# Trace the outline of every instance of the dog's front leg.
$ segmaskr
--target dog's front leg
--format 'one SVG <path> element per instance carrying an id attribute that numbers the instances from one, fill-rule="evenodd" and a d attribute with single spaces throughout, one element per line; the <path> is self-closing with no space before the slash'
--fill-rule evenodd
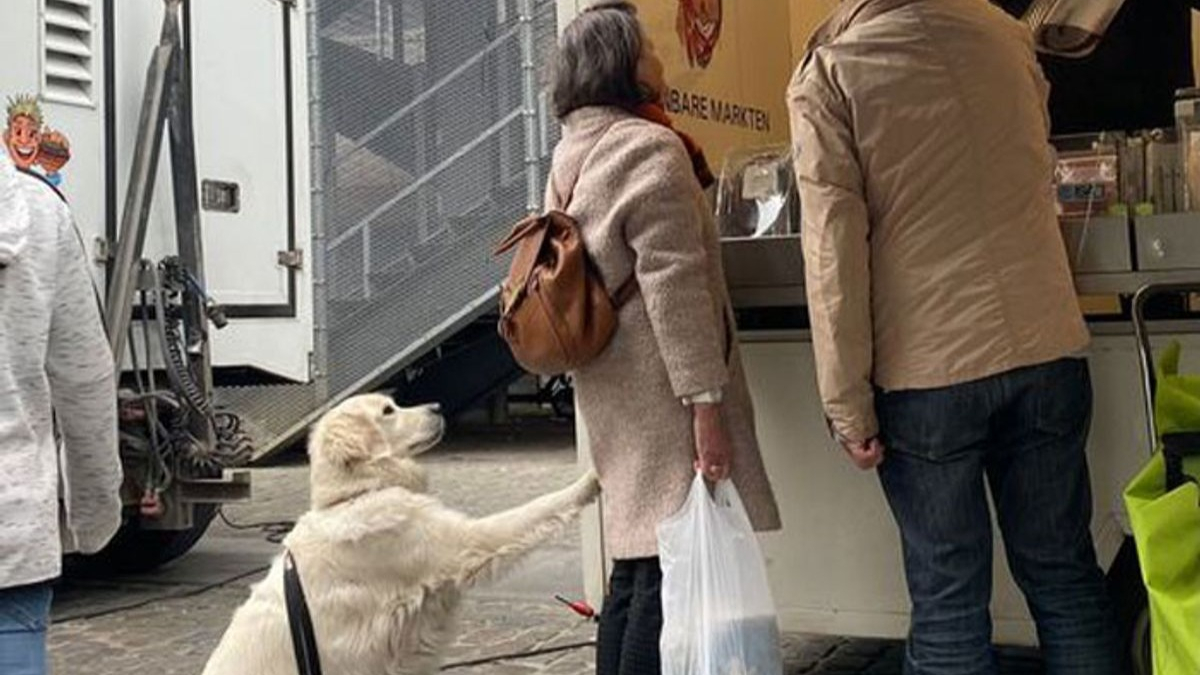
<path id="1" fill-rule="evenodd" d="M 581 509 L 595 500 L 600 490 L 598 477 L 590 471 L 572 485 L 560 491 L 546 495 L 509 510 L 480 519 L 467 521 L 460 557 L 454 561 L 452 572 L 456 580 L 465 585 L 470 585 L 482 579 L 493 577 L 514 561 L 544 541 L 559 533 L 580 513 Z"/>

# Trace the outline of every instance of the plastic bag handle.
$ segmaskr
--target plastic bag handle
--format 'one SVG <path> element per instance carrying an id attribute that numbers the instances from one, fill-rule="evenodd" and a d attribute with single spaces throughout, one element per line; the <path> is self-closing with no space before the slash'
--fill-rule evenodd
<path id="1" fill-rule="evenodd" d="M 728 511 L 743 524 L 750 529 L 753 530 L 748 513 L 736 487 L 731 479 L 727 478 L 716 483 L 713 495 L 714 502 L 717 507 Z"/>

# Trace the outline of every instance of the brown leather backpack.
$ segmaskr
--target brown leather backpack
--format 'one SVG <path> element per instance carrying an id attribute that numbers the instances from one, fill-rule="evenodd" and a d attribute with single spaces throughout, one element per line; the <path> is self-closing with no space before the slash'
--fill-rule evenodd
<path id="1" fill-rule="evenodd" d="M 591 361 L 607 347 L 617 327 L 617 312 L 637 291 L 636 279 L 631 275 L 611 297 L 584 246 L 578 223 L 566 213 L 578 178 L 577 174 L 561 208 L 521 220 L 496 250 L 496 256 L 517 249 L 509 273 L 501 286 L 499 332 L 508 344 L 515 359 L 526 370 L 539 375 L 555 375 L 575 370 Z"/>

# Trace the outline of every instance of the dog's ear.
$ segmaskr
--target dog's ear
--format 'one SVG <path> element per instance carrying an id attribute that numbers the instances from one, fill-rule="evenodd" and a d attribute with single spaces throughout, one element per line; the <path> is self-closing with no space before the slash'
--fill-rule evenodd
<path id="1" fill-rule="evenodd" d="M 371 457 L 373 448 L 384 442 L 382 434 L 373 421 L 357 415 L 339 415 L 327 419 L 318 424 L 312 435 L 309 448 L 310 456 L 322 458 L 335 465 L 346 467 L 365 461 Z"/>

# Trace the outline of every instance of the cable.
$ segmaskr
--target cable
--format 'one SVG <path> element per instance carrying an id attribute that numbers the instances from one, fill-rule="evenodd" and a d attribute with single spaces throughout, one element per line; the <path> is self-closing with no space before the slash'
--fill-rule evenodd
<path id="1" fill-rule="evenodd" d="M 231 529 L 244 531 L 249 530 L 261 530 L 264 534 L 267 542 L 279 544 L 296 525 L 296 521 L 269 521 L 254 523 L 236 523 L 229 520 L 222 508 L 218 508 L 217 515 L 224 524 Z"/>
<path id="2" fill-rule="evenodd" d="M 595 639 L 541 648 L 537 648 L 525 651 L 502 654 L 446 664 L 441 667 L 442 671 L 464 668 L 495 663 L 501 661 L 521 659 L 567 651 L 571 651 L 588 647 L 596 647 Z"/>
<path id="3" fill-rule="evenodd" d="M 160 602 L 193 597 L 228 586 L 244 579 L 260 574 L 269 570 L 271 565 L 265 565 L 227 579 L 188 590 L 184 592 L 164 595 L 120 606 L 92 612 L 83 612 L 58 619 L 54 621 L 54 625 L 59 625 L 71 622 L 101 618 L 122 612 L 138 609 Z"/>
<path id="4" fill-rule="evenodd" d="M 150 346 L 148 325 L 143 316 L 143 345 L 147 352 L 147 369 L 144 382 L 139 362 L 133 325 L 130 324 L 128 332 L 128 344 L 132 370 L 139 397 L 142 399 L 148 424 L 149 437 L 153 462 L 148 462 L 146 470 L 146 489 L 166 490 L 174 480 L 173 474 L 165 462 L 158 432 L 160 424 L 156 400 L 149 390 L 154 386 L 154 376 L 149 352 Z M 157 482 L 152 474 L 154 463 L 160 473 L 161 482 Z M 144 309 L 146 305 L 146 293 L 141 291 L 141 304 Z"/>
<path id="5" fill-rule="evenodd" d="M 211 417 L 212 408 L 201 387 L 195 380 L 179 343 L 182 338 L 173 326 L 174 322 L 167 319 L 164 298 L 165 290 L 162 277 L 158 270 L 153 270 L 153 295 L 155 310 L 155 321 L 168 377 L 178 394 L 198 412 L 207 417 Z"/>

